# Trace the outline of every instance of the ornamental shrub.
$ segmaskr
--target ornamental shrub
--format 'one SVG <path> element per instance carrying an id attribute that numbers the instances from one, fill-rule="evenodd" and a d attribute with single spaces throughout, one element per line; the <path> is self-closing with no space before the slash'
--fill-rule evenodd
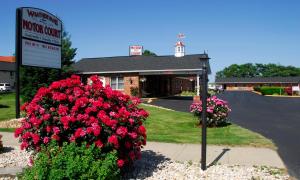
<path id="1" fill-rule="evenodd" d="M 276 93 L 277 94 L 283 94 L 284 92 L 284 88 L 282 87 L 275 87 L 263 86 L 261 87 L 257 90 L 263 94 L 261 95 L 272 95 Z"/>
<path id="2" fill-rule="evenodd" d="M 41 145 L 46 145 L 52 140 L 56 140 L 59 146 L 66 142 L 75 142 L 79 145 L 85 141 L 88 145 L 93 143 L 103 151 L 101 152 L 110 152 L 116 149 L 118 157 L 118 164 L 120 168 L 125 164 L 131 163 L 135 160 L 140 158 L 142 146 L 146 144 L 146 130 L 143 124 L 149 114 L 137 105 L 141 102 L 138 98 L 131 98 L 119 91 L 113 90 L 108 86 L 103 87 L 101 82 L 97 76 L 91 76 L 91 84 L 82 84 L 79 76 L 74 75 L 70 78 L 54 82 L 47 88 L 45 87 L 40 88 L 30 103 L 26 103 L 21 107 L 25 112 L 25 117 L 22 121 L 22 126 L 15 131 L 15 137 L 18 137 L 21 142 L 21 149 L 40 151 Z"/>
<path id="3" fill-rule="evenodd" d="M 228 114 L 231 110 L 228 105 L 226 101 L 219 99 L 215 96 L 211 96 L 213 97 L 207 98 L 207 113 L 206 111 L 207 119 L 207 126 L 209 126 L 210 127 L 223 125 L 228 122 Z M 201 101 L 199 102 L 192 103 L 192 104 L 190 107 L 190 111 L 196 116 L 200 117 L 202 112 L 202 103 Z M 202 123 L 202 120 L 200 120 L 200 123 Z"/>
<path id="4" fill-rule="evenodd" d="M 100 148 L 96 147 L 94 144 L 89 147 L 87 147 L 85 142 L 81 146 L 77 146 L 74 142 L 69 144 L 65 142 L 62 147 L 57 146 L 56 142 L 52 141 L 49 146 L 42 146 L 42 150 L 36 155 L 36 159 L 34 159 L 32 167 L 29 167 L 24 170 L 23 177 L 21 174 L 21 179 L 28 180 L 33 180 L 37 179 L 41 180 L 46 179 L 56 180 L 69 179 L 99 179 L 103 180 L 108 179 L 119 179 L 120 175 L 120 171 L 117 165 L 117 159 L 116 150 L 108 153 L 102 153 Z"/>

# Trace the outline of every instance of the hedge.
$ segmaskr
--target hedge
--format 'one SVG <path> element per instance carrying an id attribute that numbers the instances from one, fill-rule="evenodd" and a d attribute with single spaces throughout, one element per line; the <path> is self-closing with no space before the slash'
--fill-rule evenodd
<path id="1" fill-rule="evenodd" d="M 279 94 L 284 94 L 285 90 L 284 92 L 284 87 L 275 87 L 263 86 L 261 87 L 255 87 L 254 90 L 255 90 L 262 93 L 262 95 L 270 95 L 277 94 L 281 95 Z"/>

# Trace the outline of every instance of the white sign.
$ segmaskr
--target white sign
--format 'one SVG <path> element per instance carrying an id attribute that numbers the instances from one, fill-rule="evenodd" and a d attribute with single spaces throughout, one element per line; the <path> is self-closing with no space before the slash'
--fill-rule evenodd
<path id="1" fill-rule="evenodd" d="M 21 53 L 22 61 L 22 65 L 34 66 L 43 67 L 57 68 L 61 68 L 61 50 L 62 26 L 62 22 L 55 16 L 43 10 L 34 8 L 21 8 L 21 19 L 20 21 L 22 50 Z"/>
<path id="2" fill-rule="evenodd" d="M 143 46 L 135 45 L 134 46 L 130 46 L 129 50 L 130 48 L 130 56 L 138 55 L 142 55 L 143 51 Z"/>
<path id="3" fill-rule="evenodd" d="M 298 86 L 292 86 L 292 91 L 300 91 L 300 87 Z"/>
<path id="4" fill-rule="evenodd" d="M 61 56 L 61 47 L 35 41 L 28 40 L 23 38 L 22 43 L 22 55 L 23 65 L 46 67 L 61 68 L 61 60 L 60 62 Z"/>

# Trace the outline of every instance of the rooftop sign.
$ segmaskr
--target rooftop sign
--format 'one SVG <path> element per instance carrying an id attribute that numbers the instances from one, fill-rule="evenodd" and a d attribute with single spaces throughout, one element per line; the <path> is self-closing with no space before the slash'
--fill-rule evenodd
<path id="1" fill-rule="evenodd" d="M 135 45 L 133 45 L 129 47 L 129 55 L 131 56 L 138 55 L 142 55 L 143 53 L 143 46 Z"/>

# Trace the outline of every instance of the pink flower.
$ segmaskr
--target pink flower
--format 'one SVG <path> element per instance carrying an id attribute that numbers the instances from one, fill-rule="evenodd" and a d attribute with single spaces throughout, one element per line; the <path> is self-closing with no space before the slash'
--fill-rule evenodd
<path id="1" fill-rule="evenodd" d="M 130 125 L 133 125 L 134 123 L 134 119 L 130 118 L 129 121 Z"/>
<path id="2" fill-rule="evenodd" d="M 24 130 L 21 126 L 19 129 L 18 127 L 15 131 L 14 135 L 15 137 L 19 137 L 23 131 Z"/>
<path id="3" fill-rule="evenodd" d="M 144 126 L 140 125 L 142 126 L 139 126 L 138 130 L 140 134 L 145 135 L 146 134 L 146 130 Z"/>
<path id="4" fill-rule="evenodd" d="M 58 108 L 58 114 L 63 116 L 66 115 L 67 115 L 68 109 L 68 107 L 61 104 L 60 104 Z"/>
<path id="5" fill-rule="evenodd" d="M 43 140 L 44 145 L 45 144 L 48 144 L 50 140 L 49 137 L 45 137 Z"/>
<path id="6" fill-rule="evenodd" d="M 101 140 L 97 140 L 96 142 L 95 140 L 95 145 L 100 148 L 103 147 L 103 142 L 102 144 Z"/>
<path id="7" fill-rule="evenodd" d="M 40 139 L 39 135 L 35 134 L 30 135 L 32 136 L 33 142 L 35 145 L 39 143 Z"/>
<path id="8" fill-rule="evenodd" d="M 117 159 L 117 164 L 119 168 L 122 168 L 124 165 L 124 160 L 120 159 L 118 161 Z"/>
<path id="9" fill-rule="evenodd" d="M 32 167 L 34 164 L 34 162 L 32 156 L 30 156 L 28 162 L 28 166 Z"/>
<path id="10" fill-rule="evenodd" d="M 118 128 L 116 132 L 119 136 L 120 135 L 123 139 L 127 134 L 127 128 L 122 126 Z"/>
<path id="11" fill-rule="evenodd" d="M 23 141 L 20 146 L 21 150 L 22 150 L 26 149 L 29 145 L 27 141 Z"/>
<path id="12" fill-rule="evenodd" d="M 137 133 L 133 132 L 132 133 L 128 133 L 129 135 L 132 139 L 136 139 L 137 137 Z"/>
<path id="13" fill-rule="evenodd" d="M 60 133 L 60 129 L 58 127 L 54 127 L 52 128 L 54 133 L 55 134 L 59 134 Z"/>
<path id="14" fill-rule="evenodd" d="M 42 119 L 46 121 L 50 119 L 51 115 L 49 114 L 44 114 L 42 117 Z"/>
<path id="15" fill-rule="evenodd" d="M 108 140 L 109 143 L 114 145 L 114 147 L 118 149 L 119 147 L 119 143 L 116 135 L 113 135 L 109 137 Z"/>

